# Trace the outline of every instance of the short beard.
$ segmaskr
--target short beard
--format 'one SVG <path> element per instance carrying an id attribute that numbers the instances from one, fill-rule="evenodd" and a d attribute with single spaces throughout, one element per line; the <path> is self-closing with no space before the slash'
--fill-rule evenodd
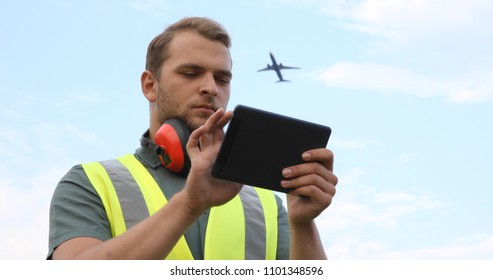
<path id="1" fill-rule="evenodd" d="M 167 92 L 161 89 L 161 88 L 158 84 L 158 91 L 156 103 L 157 107 L 158 117 L 159 122 L 162 124 L 169 119 L 178 119 L 185 123 L 189 130 L 193 131 L 203 125 L 203 123 L 198 123 L 194 122 L 191 118 L 187 117 L 190 109 L 186 108 L 182 113 L 177 112 L 176 110 L 179 106 L 175 103 Z"/>

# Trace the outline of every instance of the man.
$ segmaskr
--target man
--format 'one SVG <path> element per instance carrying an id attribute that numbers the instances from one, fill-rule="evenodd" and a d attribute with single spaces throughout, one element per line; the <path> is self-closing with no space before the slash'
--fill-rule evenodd
<path id="1" fill-rule="evenodd" d="M 230 38 L 222 26 L 207 18 L 185 18 L 169 27 L 149 44 L 146 67 L 141 77 L 142 92 L 150 105 L 150 126 L 143 142 L 153 143 L 161 126 L 166 120 L 180 119 L 192 132 L 185 147 L 192 165 L 186 177 L 178 175 L 165 168 L 152 148 L 145 144 L 133 154 L 114 160 L 75 166 L 60 180 L 53 197 L 50 212 L 50 244 L 49 259 L 295 259 L 326 259 L 314 219 L 331 204 L 338 178 L 333 174 L 333 153 L 326 149 L 311 150 L 302 154 L 305 163 L 283 169 L 284 180 L 279 184 L 291 190 L 287 197 L 288 211 L 284 209 L 279 198 L 271 192 L 213 178 L 211 170 L 224 136 L 223 128 L 232 117 L 232 112 L 224 111 L 229 100 L 232 63 L 229 51 Z M 144 211 L 139 210 L 138 199 L 142 201 Z"/>

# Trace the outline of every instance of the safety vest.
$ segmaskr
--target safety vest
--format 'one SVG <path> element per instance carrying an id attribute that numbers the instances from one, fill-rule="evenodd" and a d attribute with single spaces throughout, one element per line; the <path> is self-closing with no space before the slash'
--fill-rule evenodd
<path id="1" fill-rule="evenodd" d="M 272 259 L 276 258 L 277 247 L 278 225 L 277 221 L 278 207 L 274 194 L 270 191 L 245 185 L 239 194 L 225 204 L 210 209 L 205 236 L 204 253 L 204 259 L 211 260 Z M 102 200 L 110 225 L 113 238 L 120 235 L 128 229 L 156 212 L 166 204 L 167 200 L 158 184 L 142 163 L 131 153 L 117 159 L 83 164 L 83 169 Z M 194 260 L 184 236 L 182 236 L 166 258 L 170 260 Z"/>

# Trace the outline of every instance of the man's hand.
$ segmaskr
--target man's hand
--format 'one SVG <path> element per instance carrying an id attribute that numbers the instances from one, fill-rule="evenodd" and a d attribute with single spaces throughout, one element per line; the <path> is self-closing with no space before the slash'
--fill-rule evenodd
<path id="1" fill-rule="evenodd" d="M 303 153 L 302 157 L 305 163 L 283 169 L 283 175 L 286 179 L 281 182 L 281 186 L 292 189 L 287 197 L 288 201 L 288 213 L 291 225 L 304 225 L 312 221 L 324 210 L 331 204 L 332 199 L 336 192 L 335 186 L 336 186 L 338 179 L 333 173 L 333 154 L 330 150 L 322 148 L 308 151 Z"/>
<path id="2" fill-rule="evenodd" d="M 221 108 L 212 115 L 204 125 L 193 131 L 187 144 L 187 149 L 191 162 L 191 169 L 184 189 L 184 193 L 188 199 L 189 203 L 188 206 L 192 213 L 200 213 L 214 206 L 222 205 L 232 199 L 241 189 L 243 185 L 214 178 L 211 174 L 212 168 L 224 138 L 224 126 L 229 122 L 232 117 L 232 112 L 226 112 Z"/>

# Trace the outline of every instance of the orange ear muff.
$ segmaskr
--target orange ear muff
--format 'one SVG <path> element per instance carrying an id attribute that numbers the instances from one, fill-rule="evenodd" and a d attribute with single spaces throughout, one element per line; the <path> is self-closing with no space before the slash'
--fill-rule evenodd
<path id="1" fill-rule="evenodd" d="M 171 171 L 183 175 L 187 175 L 190 168 L 190 160 L 186 151 L 186 145 L 190 136 L 190 132 L 187 126 L 181 121 L 177 119 L 171 119 L 164 122 L 164 123 L 157 132 L 155 136 L 155 143 L 157 147 L 156 152 L 163 165 Z"/>

